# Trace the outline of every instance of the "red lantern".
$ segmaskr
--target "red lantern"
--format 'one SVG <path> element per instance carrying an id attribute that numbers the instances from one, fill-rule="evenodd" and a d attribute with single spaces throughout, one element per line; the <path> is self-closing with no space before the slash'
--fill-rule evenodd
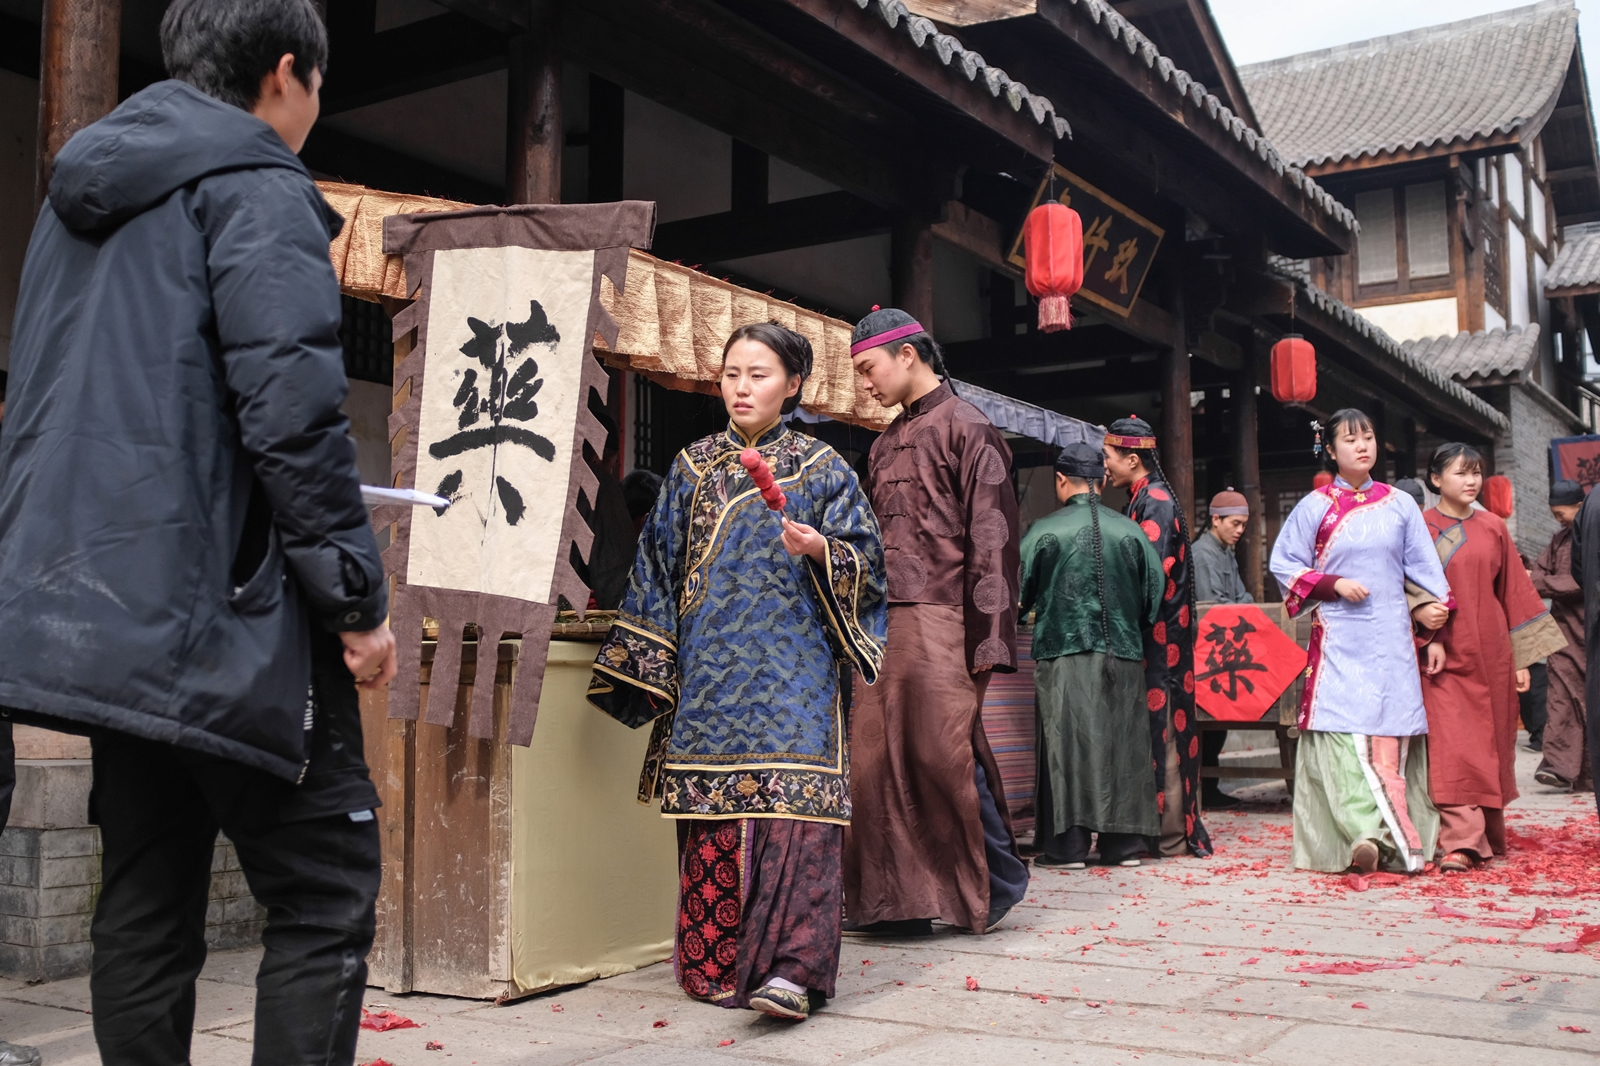
<path id="1" fill-rule="evenodd" d="M 1486 479 L 1483 504 L 1492 513 L 1504 520 L 1511 518 L 1514 507 L 1514 493 L 1511 481 L 1503 475 L 1493 475 Z"/>
<path id="2" fill-rule="evenodd" d="M 1030 212 L 1023 229 L 1026 270 L 1025 280 L 1028 291 L 1039 300 L 1038 327 L 1042 332 L 1054 332 L 1071 328 L 1070 297 L 1081 288 L 1083 274 L 1082 221 L 1077 212 L 1058 202 L 1042 203 Z"/>
<path id="3" fill-rule="evenodd" d="M 1314 477 L 1313 485 L 1315 490 L 1333 484 L 1334 480 L 1334 475 L 1326 471 L 1320 471 Z"/>
<path id="4" fill-rule="evenodd" d="M 1315 348 L 1299 334 L 1287 334 L 1271 348 L 1271 390 L 1274 397 L 1281 403 L 1306 403 L 1315 398 L 1317 388 Z"/>

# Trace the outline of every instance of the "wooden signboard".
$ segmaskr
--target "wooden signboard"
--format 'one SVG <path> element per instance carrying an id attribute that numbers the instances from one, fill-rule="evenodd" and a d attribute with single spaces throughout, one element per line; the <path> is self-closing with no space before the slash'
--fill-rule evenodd
<path id="1" fill-rule="evenodd" d="M 1058 164 L 1040 184 L 1030 205 L 1030 211 L 1049 196 L 1079 213 L 1082 221 L 1084 264 L 1083 283 L 1076 295 L 1123 318 L 1129 317 L 1164 235 L 1163 229 Z M 1022 233 L 1019 229 L 1007 259 L 1019 269 L 1026 269 Z"/>

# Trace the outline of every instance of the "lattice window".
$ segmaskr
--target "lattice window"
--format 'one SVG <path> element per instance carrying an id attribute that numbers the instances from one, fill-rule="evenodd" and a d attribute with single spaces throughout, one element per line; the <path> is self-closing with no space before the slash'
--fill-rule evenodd
<path id="1" fill-rule="evenodd" d="M 379 304 L 341 294 L 343 315 L 340 330 L 346 372 L 349 379 L 388 384 L 393 383 L 393 349 L 391 320 Z"/>

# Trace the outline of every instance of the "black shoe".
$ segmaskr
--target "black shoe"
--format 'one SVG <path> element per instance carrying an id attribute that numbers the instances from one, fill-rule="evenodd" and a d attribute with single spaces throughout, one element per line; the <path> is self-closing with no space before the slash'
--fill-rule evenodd
<path id="1" fill-rule="evenodd" d="M 1242 805 L 1243 801 L 1216 788 L 1208 790 L 1202 789 L 1201 806 L 1203 810 L 1220 810 L 1237 808 Z"/>
<path id="2" fill-rule="evenodd" d="M 1071 860 L 1063 858 L 1054 857 L 1042 852 L 1031 859 L 1033 867 L 1048 869 L 1060 869 L 1079 870 L 1087 868 L 1087 862 L 1081 859 Z"/>
<path id="3" fill-rule="evenodd" d="M 844 935 L 858 936 L 911 937 L 930 936 L 933 930 L 931 918 L 888 920 L 862 925 L 846 922 L 843 928 Z"/>
<path id="4" fill-rule="evenodd" d="M 40 1066 L 42 1057 L 36 1048 L 13 1044 L 0 1039 L 0 1066 Z"/>
<path id="5" fill-rule="evenodd" d="M 1009 907 L 997 907 L 991 909 L 988 914 L 984 932 L 993 932 L 1004 920 L 1011 908 Z"/>
<path id="6" fill-rule="evenodd" d="M 1535 772 L 1535 780 L 1539 783 L 1551 787 L 1570 790 L 1572 786 L 1572 782 L 1562 777 L 1551 770 L 1543 769 Z M 0 1059 L 1 1064 L 4 1059 Z"/>

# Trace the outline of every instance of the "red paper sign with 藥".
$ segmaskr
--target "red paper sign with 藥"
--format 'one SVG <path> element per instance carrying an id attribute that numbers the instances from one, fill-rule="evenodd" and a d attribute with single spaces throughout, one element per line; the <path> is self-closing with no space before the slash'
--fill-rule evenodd
<path id="1" fill-rule="evenodd" d="M 1195 696 L 1198 706 L 1212 718 L 1224 721 L 1260 721 L 1307 664 L 1307 654 L 1259 609 L 1250 603 L 1213 606 L 1200 618 L 1195 647 Z"/>

